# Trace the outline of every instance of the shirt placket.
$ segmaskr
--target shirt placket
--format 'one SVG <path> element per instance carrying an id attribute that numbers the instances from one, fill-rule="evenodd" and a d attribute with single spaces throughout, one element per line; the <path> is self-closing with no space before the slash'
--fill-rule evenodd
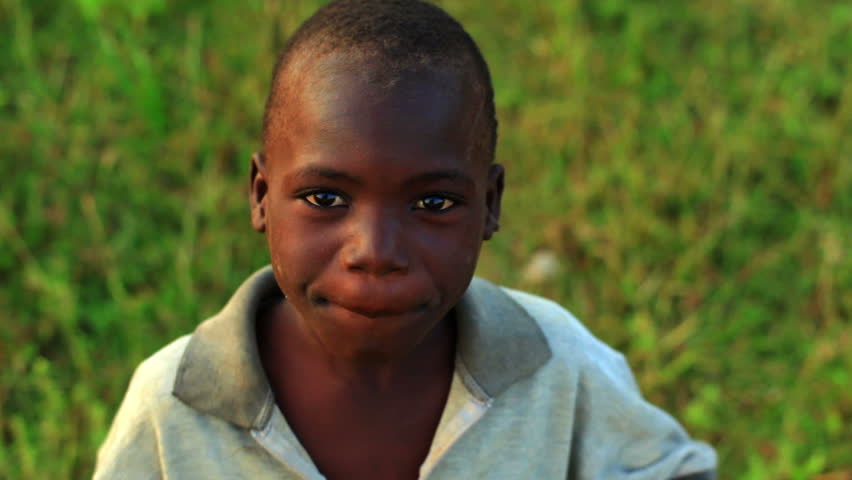
<path id="1" fill-rule="evenodd" d="M 462 368 L 457 368 L 454 374 L 447 402 L 429 452 L 420 469 L 419 478 L 425 480 L 434 472 L 439 463 L 466 432 L 483 417 L 492 404 L 492 399 L 481 390 L 473 379 L 459 363 L 457 358 L 457 365 Z"/>

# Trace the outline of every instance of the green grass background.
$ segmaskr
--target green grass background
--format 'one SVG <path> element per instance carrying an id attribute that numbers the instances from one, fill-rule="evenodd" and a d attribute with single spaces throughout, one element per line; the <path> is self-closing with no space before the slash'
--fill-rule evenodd
<path id="1" fill-rule="evenodd" d="M 509 170 L 503 229 L 485 248 L 478 272 L 493 280 L 553 297 L 568 307 L 600 337 L 625 352 L 647 397 L 679 418 L 693 435 L 718 446 L 722 479 L 852 479 L 852 257 L 852 3 L 826 0 L 562 0 L 549 2 L 446 0 L 439 3 L 460 19 L 481 45 L 493 71 L 500 124 L 499 159 Z M 247 201 L 249 155 L 257 148 L 262 109 L 275 53 L 289 33 L 317 7 L 317 1 L 0 0 L 0 243 L 0 479 L 86 478 L 133 369 L 140 361 L 217 310 L 241 280 L 268 260 L 262 238 L 250 230 Z M 555 252 L 562 266 L 547 283 L 526 281 L 519 273 L 537 251 Z"/>

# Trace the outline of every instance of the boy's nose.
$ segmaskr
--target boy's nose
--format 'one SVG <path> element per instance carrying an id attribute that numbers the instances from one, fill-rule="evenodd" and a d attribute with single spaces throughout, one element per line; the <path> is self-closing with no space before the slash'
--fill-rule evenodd
<path id="1" fill-rule="evenodd" d="M 398 220 L 378 212 L 366 213 L 354 221 L 349 237 L 344 247 L 342 258 L 345 268 L 353 272 L 360 272 L 375 275 L 386 275 L 392 273 L 403 273 L 407 271 L 409 266 L 409 261 L 404 248 L 404 243 L 401 226 Z"/>

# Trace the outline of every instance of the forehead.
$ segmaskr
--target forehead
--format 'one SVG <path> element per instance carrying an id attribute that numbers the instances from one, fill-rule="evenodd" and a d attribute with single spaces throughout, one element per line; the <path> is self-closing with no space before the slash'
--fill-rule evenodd
<path id="1" fill-rule="evenodd" d="M 469 157 L 473 150 L 482 104 L 477 93 L 465 76 L 449 69 L 427 68 L 409 69 L 399 72 L 390 71 L 382 62 L 374 59 L 355 60 L 343 55 L 330 55 L 322 58 L 293 63 L 300 68 L 290 73 L 278 88 L 282 88 L 285 100 L 276 115 L 284 120 L 270 132 L 265 148 L 271 157 L 288 157 L 299 152 L 328 149 L 371 150 L 375 153 L 390 152 L 407 155 L 412 159 L 426 155 L 452 155 L 456 157 Z"/>

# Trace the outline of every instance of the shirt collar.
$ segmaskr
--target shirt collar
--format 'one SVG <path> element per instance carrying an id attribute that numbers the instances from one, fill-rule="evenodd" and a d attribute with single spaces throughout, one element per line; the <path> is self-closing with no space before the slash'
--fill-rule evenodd
<path id="1" fill-rule="evenodd" d="M 172 393 L 187 405 L 245 428 L 261 428 L 268 418 L 272 393 L 260 360 L 255 335 L 255 315 L 264 300 L 273 295 L 280 295 L 271 267 L 267 266 L 253 274 L 238 289 L 220 312 L 199 325 L 188 343 L 179 365 Z M 551 351 L 536 321 L 501 289 L 486 280 L 474 278 L 455 310 L 458 332 L 457 354 L 475 387 L 469 389 L 485 401 L 497 396 L 514 383 L 532 374 L 551 358 Z"/>

